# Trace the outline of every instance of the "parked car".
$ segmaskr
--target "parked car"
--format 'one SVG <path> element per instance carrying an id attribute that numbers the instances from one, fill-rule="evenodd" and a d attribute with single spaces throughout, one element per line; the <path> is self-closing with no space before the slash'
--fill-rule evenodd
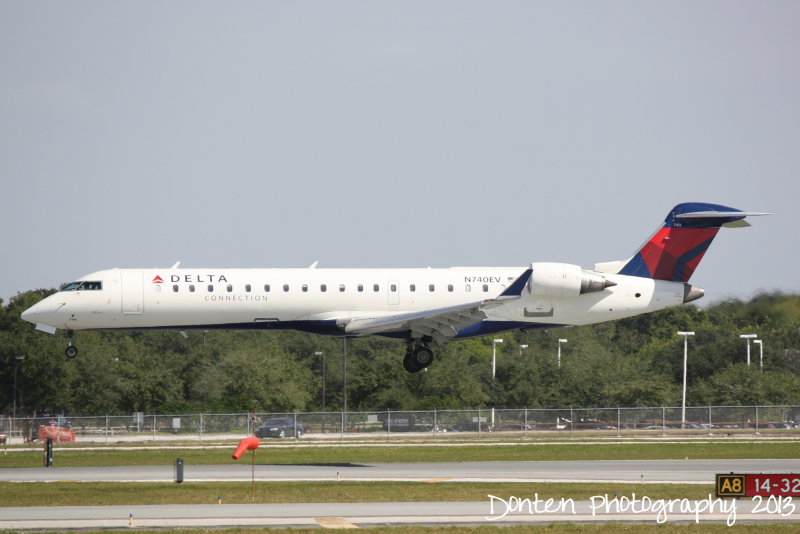
<path id="1" fill-rule="evenodd" d="M 580 418 L 575 425 L 576 429 L 580 429 L 607 430 L 615 430 L 616 426 L 611 425 L 597 419 L 587 418 Z"/>
<path id="2" fill-rule="evenodd" d="M 7 434 L 4 428 L 0 427 L 0 444 L 6 444 L 7 442 Z"/>
<path id="3" fill-rule="evenodd" d="M 260 438 L 269 437 L 277 438 L 292 437 L 301 437 L 304 433 L 304 426 L 300 423 L 291 418 L 274 418 L 265 421 L 255 429 L 255 435 Z"/>

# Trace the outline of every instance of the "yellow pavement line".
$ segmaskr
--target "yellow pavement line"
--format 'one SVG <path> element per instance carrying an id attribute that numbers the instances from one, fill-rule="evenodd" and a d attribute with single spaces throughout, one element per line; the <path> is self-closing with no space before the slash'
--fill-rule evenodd
<path id="1" fill-rule="evenodd" d="M 452 477 L 445 477 L 443 478 L 439 478 L 427 479 L 422 482 L 433 483 L 442 482 L 454 480 L 456 479 Z"/>
<path id="2" fill-rule="evenodd" d="M 358 529 L 359 527 L 348 522 L 342 517 L 314 517 L 313 519 L 321 526 L 324 528 L 353 529 Z"/>

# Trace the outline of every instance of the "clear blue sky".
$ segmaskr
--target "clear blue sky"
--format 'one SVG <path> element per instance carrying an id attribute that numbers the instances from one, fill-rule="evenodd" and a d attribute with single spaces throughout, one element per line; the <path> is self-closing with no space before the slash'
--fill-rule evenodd
<path id="1" fill-rule="evenodd" d="M 93 271 L 113 267 L 168 267 L 180 259 L 186 267 L 304 267 L 319 259 L 321 267 L 392 267 L 474 265 L 524 266 L 532 261 L 560 261 L 584 265 L 626 258 L 650 235 L 675 203 L 703 201 L 777 214 L 753 220 L 753 228 L 722 231 L 691 281 L 706 289 L 708 302 L 730 297 L 750 298 L 758 290 L 800 291 L 797 202 L 800 197 L 800 3 L 793 1 L 617 2 L 447 1 L 36 2 L 9 0 L 0 3 L 0 177 L 2 181 L 0 299 L 31 289 L 53 287 Z"/>

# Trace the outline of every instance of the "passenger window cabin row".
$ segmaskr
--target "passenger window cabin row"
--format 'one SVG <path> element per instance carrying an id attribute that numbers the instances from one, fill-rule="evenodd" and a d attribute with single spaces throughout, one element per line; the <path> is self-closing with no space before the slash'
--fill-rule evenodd
<path id="1" fill-rule="evenodd" d="M 389 292 L 396 293 L 399 287 L 395 284 L 389 284 Z M 205 287 L 208 293 L 214 292 L 216 287 L 214 284 L 209 284 Z M 356 289 L 360 294 L 366 290 L 364 284 L 357 284 Z M 271 292 L 273 288 L 270 284 L 263 285 L 263 291 L 267 293 Z M 328 291 L 328 284 L 320 284 L 319 291 L 323 293 Z M 300 287 L 301 291 L 305 293 L 309 291 L 309 284 L 302 284 Z M 290 292 L 291 289 L 289 284 L 283 284 L 281 288 L 283 292 Z M 346 284 L 338 284 L 338 292 L 346 292 Z M 372 291 L 376 293 L 380 291 L 380 284 L 372 284 Z M 417 291 L 417 284 L 409 284 L 409 291 L 413 293 Z M 229 293 L 233 292 L 233 285 L 228 283 L 225 287 L 225 291 Z M 181 284 L 174 284 L 172 287 L 173 292 L 180 292 Z M 189 292 L 195 292 L 197 287 L 194 283 L 187 286 Z M 252 292 L 252 284 L 246 284 L 244 287 L 246 293 Z M 436 288 L 435 284 L 428 284 L 428 292 L 435 292 Z M 447 292 L 454 292 L 454 284 L 447 284 Z M 481 288 L 483 292 L 489 292 L 489 284 L 483 284 Z M 466 284 L 464 288 L 465 292 L 471 292 L 472 288 L 470 284 Z"/>

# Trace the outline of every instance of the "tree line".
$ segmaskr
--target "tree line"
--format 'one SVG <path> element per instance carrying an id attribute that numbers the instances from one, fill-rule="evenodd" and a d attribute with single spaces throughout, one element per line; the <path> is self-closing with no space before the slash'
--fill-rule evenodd
<path id="1" fill-rule="evenodd" d="M 448 343 L 435 349 L 436 359 L 427 370 L 411 375 L 402 368 L 405 343 L 376 337 L 343 339 L 288 331 L 238 332 L 216 331 L 79 332 L 75 335 L 82 352 L 73 361 L 65 358 L 66 337 L 44 334 L 18 317 L 22 311 L 54 291 L 38 290 L 18 294 L 7 303 L 0 302 L 0 413 L 10 416 L 16 407 L 17 417 L 56 412 L 72 415 L 151 413 L 227 413 L 254 409 L 260 412 L 342 410 L 345 373 L 348 410 L 383 410 L 505 408 L 680 406 L 683 372 L 683 338 L 677 331 L 695 331 L 689 339 L 687 405 L 800 404 L 800 295 L 769 293 L 757 295 L 749 301 L 731 300 L 705 307 L 685 306 L 614 322 L 562 329 L 516 331 Z M 746 365 L 746 342 L 739 334 L 757 334 L 763 343 L 764 371 L 759 368 L 760 347 L 751 343 L 751 366 Z M 495 338 L 504 339 L 496 345 L 496 376 L 491 377 L 492 347 Z M 558 339 L 569 340 L 561 345 L 561 366 L 556 359 Z"/>

